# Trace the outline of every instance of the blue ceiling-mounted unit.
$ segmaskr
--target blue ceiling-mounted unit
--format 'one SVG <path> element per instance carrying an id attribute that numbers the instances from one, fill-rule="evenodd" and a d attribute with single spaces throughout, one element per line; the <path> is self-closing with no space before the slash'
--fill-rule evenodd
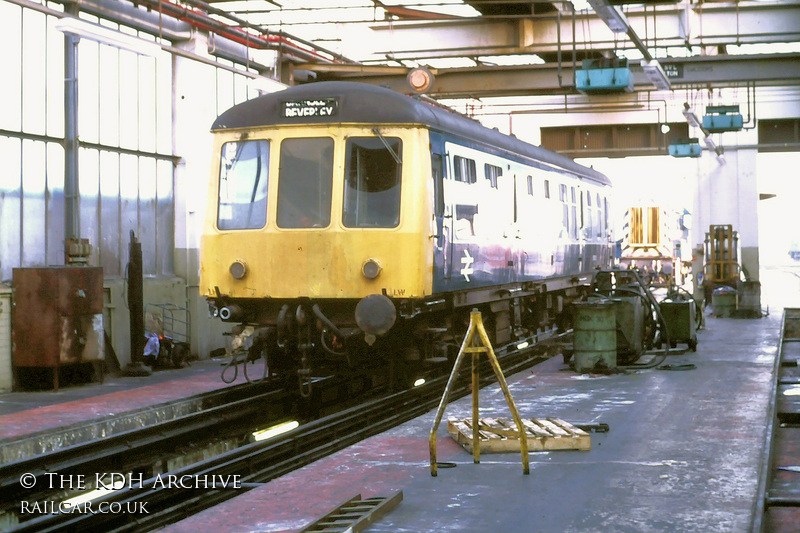
<path id="1" fill-rule="evenodd" d="M 706 109 L 706 114 L 703 118 L 703 128 L 711 133 L 716 133 L 734 131 L 740 131 L 743 127 L 743 118 L 739 111 L 739 105 L 733 105 L 729 106 L 708 106 Z"/>
<path id="2" fill-rule="evenodd" d="M 701 156 L 701 149 L 698 138 L 683 138 L 681 139 L 676 139 L 668 148 L 670 156 L 677 157 L 691 157 L 696 158 Z"/>
<path id="3" fill-rule="evenodd" d="M 627 59 L 615 59 L 611 60 L 605 59 L 598 60 L 594 59 L 582 60 L 583 68 L 576 71 L 576 89 L 585 94 L 607 94 L 633 91 L 633 77 L 627 63 Z"/>

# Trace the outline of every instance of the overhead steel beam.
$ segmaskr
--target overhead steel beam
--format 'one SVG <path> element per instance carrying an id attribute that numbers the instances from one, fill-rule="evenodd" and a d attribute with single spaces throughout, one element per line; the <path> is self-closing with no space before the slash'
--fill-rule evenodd
<path id="1" fill-rule="evenodd" d="M 468 57 L 517 54 L 551 53 L 572 47 L 572 16 L 567 12 L 560 16 L 554 15 L 427 22 L 396 22 L 371 26 L 378 44 L 373 60 L 385 63 L 387 55 L 396 59 L 419 60 L 447 57 Z M 638 45 L 650 48 L 796 42 L 800 39 L 800 2 L 777 0 L 773 1 L 747 1 L 720 4 L 705 3 L 694 6 L 683 4 L 656 7 L 648 10 L 634 9 L 625 12 L 632 32 L 643 41 Z M 636 49 L 638 44 L 621 34 L 614 34 L 602 20 L 591 12 L 578 12 L 576 16 L 576 47 L 579 51 Z"/>
<path id="2" fill-rule="evenodd" d="M 694 86 L 728 87 L 754 83 L 758 85 L 800 85 L 800 53 L 784 54 L 737 56 L 711 56 L 688 58 L 669 58 L 660 60 L 674 88 Z M 559 70 L 558 65 L 548 65 L 480 67 L 445 69 L 432 69 L 435 81 L 428 95 L 438 98 L 477 98 L 495 96 L 515 96 L 575 93 L 574 87 L 559 82 Z M 303 64 L 296 68 L 317 72 L 317 80 L 350 80 L 386 86 L 400 92 L 410 92 L 406 78 L 409 69 L 401 67 L 377 67 Z M 652 84 L 640 67 L 631 66 L 634 79 L 634 90 L 653 90 Z M 564 81 L 570 78 L 564 74 L 572 69 L 571 65 L 566 65 L 560 70 Z"/>

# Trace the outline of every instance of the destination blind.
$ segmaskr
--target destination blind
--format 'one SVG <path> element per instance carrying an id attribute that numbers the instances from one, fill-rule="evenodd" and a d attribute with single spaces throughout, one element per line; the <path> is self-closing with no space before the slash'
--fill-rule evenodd
<path id="1" fill-rule="evenodd" d="M 338 112 L 338 99 L 334 98 L 327 98 L 323 99 L 316 99 L 288 101 L 283 102 L 282 110 L 284 118 L 317 117 L 326 117 L 335 116 Z"/>

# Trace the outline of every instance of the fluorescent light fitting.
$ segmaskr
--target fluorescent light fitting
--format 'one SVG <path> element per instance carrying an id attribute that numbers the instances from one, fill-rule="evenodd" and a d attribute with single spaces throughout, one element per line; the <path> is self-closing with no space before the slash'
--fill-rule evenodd
<path id="1" fill-rule="evenodd" d="M 277 436 L 299 427 L 299 421 L 289 421 L 258 431 L 251 433 L 255 441 L 263 441 Z"/>
<path id="2" fill-rule="evenodd" d="M 693 111 L 686 109 L 682 111 L 682 115 L 683 114 L 687 121 L 691 126 L 700 128 L 701 124 L 696 116 Z"/>
<path id="3" fill-rule="evenodd" d="M 713 140 L 710 136 L 706 136 L 703 140 L 704 145 L 710 150 L 716 151 L 717 146 Z"/>
<path id="4" fill-rule="evenodd" d="M 641 63 L 642 69 L 652 84 L 659 90 L 668 90 L 671 88 L 671 84 L 664 71 L 657 59 L 650 60 L 652 61 L 642 60 Z"/>
<path id="5" fill-rule="evenodd" d="M 414 387 L 418 387 L 426 383 L 426 381 L 424 378 L 420 378 L 416 380 L 413 385 Z"/>
<path id="6" fill-rule="evenodd" d="M 624 14 L 615 6 L 611 5 L 605 0 L 588 0 L 588 2 L 597 14 L 607 25 L 613 33 L 627 33 L 630 28 L 629 24 Z"/>
<path id="7" fill-rule="evenodd" d="M 55 28 L 65 34 L 88 39 L 99 43 L 126 50 L 142 55 L 155 56 L 162 50 L 158 43 L 141 39 L 135 36 L 122 33 L 113 29 L 94 24 L 72 17 L 63 17 L 55 24 Z"/>
<path id="8" fill-rule="evenodd" d="M 88 492 L 69 499 L 65 500 L 60 504 L 64 509 L 68 509 L 72 507 L 77 507 L 83 504 L 97 499 L 117 491 L 125 487 L 125 481 L 120 479 L 112 482 L 111 487 L 100 487 Z"/>

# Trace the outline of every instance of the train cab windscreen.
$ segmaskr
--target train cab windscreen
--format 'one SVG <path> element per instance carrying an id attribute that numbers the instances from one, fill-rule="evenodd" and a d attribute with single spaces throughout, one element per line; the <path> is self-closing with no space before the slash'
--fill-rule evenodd
<path id="1" fill-rule="evenodd" d="M 334 140 L 328 137 L 317 138 L 287 138 L 281 144 L 277 212 L 277 225 L 282 228 L 322 228 L 330 225 L 331 213 L 331 198 L 332 192 Z"/>
<path id="2" fill-rule="evenodd" d="M 219 183 L 218 210 L 217 225 L 220 230 L 256 229 L 265 227 L 266 222 L 269 157 L 269 140 L 252 140 L 248 141 L 225 143 L 222 148 Z"/>
<path id="3" fill-rule="evenodd" d="M 357 228 L 385 228 L 396 227 L 399 223 L 400 212 L 402 157 L 402 142 L 399 138 L 378 136 L 380 137 L 351 137 L 346 142 L 346 162 L 344 192 L 343 223 L 346 227 Z"/>

